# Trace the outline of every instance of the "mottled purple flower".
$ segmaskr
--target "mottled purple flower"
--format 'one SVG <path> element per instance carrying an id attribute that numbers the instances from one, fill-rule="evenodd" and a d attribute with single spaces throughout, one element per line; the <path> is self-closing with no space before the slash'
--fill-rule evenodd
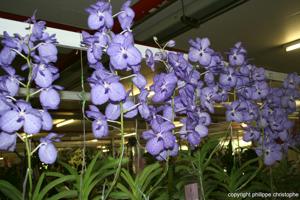
<path id="1" fill-rule="evenodd" d="M 60 96 L 57 90 L 57 89 L 61 89 L 60 87 L 56 86 L 55 87 L 43 88 L 41 92 L 39 97 L 41 105 L 46 109 L 57 109 L 60 103 Z"/>
<path id="2" fill-rule="evenodd" d="M 177 80 L 177 78 L 174 73 L 167 73 L 169 74 L 164 73 L 160 73 L 155 76 L 153 80 L 154 80 L 154 84 L 151 87 L 151 91 L 152 89 L 155 93 L 151 100 L 154 102 L 161 102 L 166 100 L 171 97 L 173 93 L 176 86 Z"/>
<path id="3" fill-rule="evenodd" d="M 104 70 L 98 70 L 93 73 L 93 74 L 91 78 L 89 78 L 89 81 L 92 89 L 91 90 L 91 100 L 93 104 L 97 105 L 101 105 L 105 103 L 110 99 L 111 101 L 116 102 L 123 100 L 126 96 L 126 91 L 124 87 L 119 81 L 119 77 L 111 73 Z"/>
<path id="4" fill-rule="evenodd" d="M 191 46 L 189 50 L 189 55 L 188 53 L 189 59 L 193 62 L 200 62 L 198 63 L 204 66 L 208 66 L 210 63 L 212 59 L 213 50 L 209 48 L 210 44 L 210 42 L 208 38 L 202 38 L 204 39 L 196 38 L 196 40 L 190 40 L 189 42 Z"/>
<path id="5" fill-rule="evenodd" d="M 88 22 L 88 24 L 89 28 L 93 30 L 102 29 L 104 28 L 111 29 L 114 23 L 112 15 L 112 8 L 110 3 L 104 0 L 100 0 L 85 10 L 89 13 Z"/>
<path id="6" fill-rule="evenodd" d="M 296 74 L 298 73 L 290 73 L 292 74 L 288 74 L 287 78 L 284 80 L 283 84 L 284 88 L 286 88 L 295 89 L 299 87 L 300 81 L 300 77 Z"/>
<path id="7" fill-rule="evenodd" d="M 105 111 L 105 115 L 108 119 L 113 120 L 117 120 L 119 117 L 121 113 L 121 108 L 119 104 L 117 104 L 109 103 L 106 107 Z"/>
<path id="8" fill-rule="evenodd" d="M 264 146 L 260 146 L 255 149 L 258 156 L 262 156 L 263 159 L 265 164 L 269 166 L 275 164 L 276 161 L 280 161 L 282 159 L 282 155 L 281 146 L 277 144 L 265 144 Z"/>
<path id="9" fill-rule="evenodd" d="M 40 114 L 41 114 L 42 124 L 42 130 L 50 131 L 52 129 L 53 125 L 53 121 L 51 116 L 50 113 L 45 110 L 39 110 Z"/>
<path id="10" fill-rule="evenodd" d="M 1 132 L 0 133 L 0 150 L 9 151 L 14 151 L 16 147 L 16 137 L 17 137 L 16 133 L 8 133 L 3 131 Z"/>
<path id="11" fill-rule="evenodd" d="M 138 114 L 138 110 L 136 105 L 135 105 L 133 101 L 128 98 L 127 98 L 125 102 L 121 105 L 123 106 L 124 117 L 128 118 L 132 118 L 136 116 Z"/>
<path id="12" fill-rule="evenodd" d="M 38 134 L 42 127 L 42 120 L 39 111 L 32 108 L 31 105 L 26 102 L 20 100 L 16 102 L 16 106 L 13 109 L 6 112 L 1 116 L 0 121 L 0 125 L 2 130 L 6 132 L 11 133 L 15 132 L 19 130 L 23 127 L 25 133 L 30 134 Z"/>
<path id="13" fill-rule="evenodd" d="M 177 156 L 179 149 L 179 145 L 176 143 L 175 143 L 173 148 L 169 150 L 164 150 L 159 153 L 156 157 L 156 159 L 160 161 L 163 161 L 167 160 L 168 155 L 169 156 L 173 157 Z"/>
<path id="14" fill-rule="evenodd" d="M 243 122 L 244 120 L 244 111 L 246 110 L 247 106 L 245 102 L 239 101 L 235 101 L 228 105 L 226 105 L 227 110 L 226 113 L 226 120 L 228 121 Z"/>
<path id="15" fill-rule="evenodd" d="M 57 49 L 55 45 L 51 43 L 42 43 L 38 48 L 39 58 L 41 62 L 45 63 L 56 62 L 57 60 Z"/>
<path id="16" fill-rule="evenodd" d="M 150 68 L 154 73 L 155 69 L 155 63 L 152 51 L 148 49 L 146 49 L 145 54 L 145 61 L 147 66 L 150 67 Z"/>
<path id="17" fill-rule="evenodd" d="M 155 156 L 165 149 L 171 149 L 174 147 L 176 138 L 171 131 L 176 127 L 170 122 L 166 121 L 162 123 L 158 123 L 156 120 L 152 120 L 151 124 L 152 130 L 144 131 L 143 134 L 143 138 L 148 141 L 147 142 L 146 147 L 147 150 L 150 154 Z"/>
<path id="18" fill-rule="evenodd" d="M 120 13 L 118 16 L 118 19 L 120 23 L 121 27 L 123 30 L 130 29 L 131 25 L 132 27 L 133 20 L 135 16 L 135 15 L 134 11 L 130 8 L 131 0 L 127 0 L 122 6 Z"/>
<path id="19" fill-rule="evenodd" d="M 256 141 L 258 140 L 260 136 L 260 132 L 258 128 L 252 127 L 246 127 L 244 131 L 243 140 L 247 142 L 252 141 Z"/>
<path id="20" fill-rule="evenodd" d="M 52 164 L 56 161 L 57 155 L 58 153 L 56 148 L 53 143 L 53 141 L 58 142 L 59 140 L 60 142 L 59 137 L 62 137 L 54 133 L 49 133 L 47 136 L 40 139 L 41 145 L 38 151 L 38 153 L 40 161 L 46 164 Z"/>
<path id="21" fill-rule="evenodd" d="M 252 89 L 252 96 L 251 96 L 253 100 L 260 100 L 264 98 L 268 95 L 269 89 L 268 84 L 264 81 L 257 81 L 253 84 Z"/>
<path id="22" fill-rule="evenodd" d="M 252 76 L 253 80 L 257 81 L 261 81 L 265 80 L 266 76 L 265 78 L 265 72 L 264 68 L 260 68 L 262 67 L 258 68 L 255 68 L 252 73 Z"/>
<path id="23" fill-rule="evenodd" d="M 14 52 L 11 48 L 7 47 L 3 47 L 1 51 L 0 52 L 0 65 L 2 66 L 6 66 L 11 65 L 16 56 L 16 52 Z"/>
<path id="24" fill-rule="evenodd" d="M 213 105 L 214 101 L 214 96 L 217 95 L 215 88 L 211 87 L 207 87 L 203 88 L 200 92 L 200 97 L 201 105 L 204 109 L 208 109 L 210 113 L 214 113 L 214 109 Z"/>
<path id="25" fill-rule="evenodd" d="M 88 111 L 86 111 L 86 113 L 88 117 L 93 119 L 92 126 L 92 131 L 94 135 L 95 138 L 101 138 L 107 136 L 109 132 L 106 116 L 103 115 L 96 106 L 91 105 L 89 106 L 90 110 Z"/>
<path id="26" fill-rule="evenodd" d="M 219 80 L 221 85 L 226 86 L 231 88 L 235 86 L 236 84 L 237 79 L 235 73 L 234 69 L 231 67 L 227 67 L 229 68 L 225 68 L 224 74 L 223 72 L 220 76 L 220 80 Z"/>
<path id="27" fill-rule="evenodd" d="M 9 74 L 1 77 L 0 78 L 0 83 L 3 89 L 6 89 L 4 90 L 9 93 L 7 94 L 10 96 L 16 96 L 19 90 L 19 84 L 20 80 L 24 80 L 20 77 L 21 76 L 15 75 L 15 70 L 9 70 L 13 68 L 6 68 L 6 70 L 8 73 Z"/>
<path id="28" fill-rule="evenodd" d="M 37 64 L 33 66 L 33 73 L 32 75 L 35 82 L 39 87 L 46 88 L 50 87 L 55 79 L 56 77 L 57 79 L 56 74 L 58 73 L 58 69 L 56 67 L 49 65 L 48 65 L 41 63 L 42 64 Z"/>
<path id="29" fill-rule="evenodd" d="M 141 74 L 139 73 L 138 72 L 134 78 L 132 78 L 132 82 L 133 82 L 135 86 L 141 90 L 141 89 L 145 88 L 146 84 L 147 86 L 147 82 L 146 78 Z"/>
<path id="30" fill-rule="evenodd" d="M 233 66 L 242 65 L 245 61 L 245 57 L 247 52 L 246 51 L 242 46 L 241 42 L 239 42 L 235 44 L 234 48 L 232 48 L 229 54 L 229 62 L 231 66 Z"/>
<path id="31" fill-rule="evenodd" d="M 128 33 L 124 35 L 118 35 L 114 36 L 112 41 L 109 45 L 107 51 L 107 53 L 110 57 L 110 63 L 114 69 L 119 70 L 123 70 L 129 67 L 138 65 L 141 63 L 142 57 L 142 56 L 139 50 L 134 46 L 132 34 Z"/>
<path id="32" fill-rule="evenodd" d="M 142 89 L 138 97 L 140 104 L 138 107 L 138 110 L 142 118 L 146 120 L 150 118 L 150 111 L 149 107 L 147 103 L 147 99 L 149 94 L 149 91 L 145 89 Z"/>

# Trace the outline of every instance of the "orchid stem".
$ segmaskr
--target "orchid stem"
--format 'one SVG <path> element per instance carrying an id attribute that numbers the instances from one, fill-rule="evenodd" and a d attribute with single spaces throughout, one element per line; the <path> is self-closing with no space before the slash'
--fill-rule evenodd
<path id="1" fill-rule="evenodd" d="M 31 152 L 28 137 L 25 137 L 26 152 L 27 156 L 28 167 L 27 169 L 29 184 L 29 193 L 28 191 L 29 200 L 31 200 L 32 196 L 32 175 L 31 160 Z M 25 179 L 26 180 L 27 180 L 26 176 Z M 26 189 L 26 185 L 25 183 L 25 187 Z"/>
<path id="2" fill-rule="evenodd" d="M 41 143 L 31 152 L 31 156 L 43 145 L 47 144 L 45 143 Z"/>
<path id="3" fill-rule="evenodd" d="M 112 16 L 114 18 L 120 14 L 125 12 L 126 11 L 121 11 L 117 13 Z"/>
<path id="4" fill-rule="evenodd" d="M 27 158 L 27 162 L 28 166 L 27 167 L 28 175 L 29 187 L 28 196 L 29 200 L 33 199 L 32 198 L 32 174 L 31 157 L 31 149 L 30 138 L 29 140 L 27 135 L 25 138 L 25 142 Z M 30 89 L 32 77 L 32 67 L 30 58 L 31 52 L 30 47 L 29 50 L 28 57 L 25 58 L 28 65 L 29 70 L 28 74 L 28 78 L 26 86 L 26 102 L 29 102 L 30 100 Z M 25 181 L 27 179 L 26 177 Z M 26 189 L 26 184 L 25 187 Z"/>
<path id="5" fill-rule="evenodd" d="M 33 96 L 43 90 L 42 88 L 30 94 L 30 96 Z"/>
<path id="6" fill-rule="evenodd" d="M 138 76 L 135 74 L 133 74 L 128 76 L 120 78 L 120 80 L 124 80 L 130 78 Z"/>
<path id="7" fill-rule="evenodd" d="M 121 137 L 121 153 L 119 158 L 118 167 L 112 183 L 109 188 L 103 200 L 106 200 L 110 194 L 112 190 L 116 184 L 120 174 L 121 170 L 122 164 L 124 153 L 125 146 L 124 129 L 124 114 L 122 102 L 120 104 L 121 111 L 120 118 L 120 125 L 121 125 L 120 129 Z"/>
<path id="8" fill-rule="evenodd" d="M 107 118 L 107 122 L 115 123 L 121 125 L 121 123 L 117 121 L 112 120 L 108 120 Z"/>

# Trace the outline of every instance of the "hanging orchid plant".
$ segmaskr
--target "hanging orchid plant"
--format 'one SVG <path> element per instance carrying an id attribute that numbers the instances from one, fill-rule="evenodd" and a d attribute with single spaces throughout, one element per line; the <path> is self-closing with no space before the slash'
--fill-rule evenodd
<path id="1" fill-rule="evenodd" d="M 63 89 L 59 86 L 53 85 L 53 82 L 59 77 L 58 70 L 54 65 L 57 60 L 57 52 L 55 35 L 50 35 L 44 30 L 46 29 L 45 22 L 36 20 L 34 15 L 27 21 L 29 25 L 29 34 L 22 36 L 18 34 L 11 36 L 5 31 L 2 41 L 3 48 L 0 52 L 0 65 L 5 73 L 0 79 L 0 139 L 0 150 L 15 151 L 16 147 L 16 143 L 18 136 L 25 144 L 27 159 L 27 174 L 24 182 L 25 186 L 23 193 L 26 192 L 26 183 L 29 182 L 29 198 L 31 198 L 32 188 L 32 180 L 31 157 L 34 152 L 38 150 L 39 159 L 46 164 L 53 164 L 57 157 L 57 150 L 52 142 L 59 141 L 59 135 L 52 133 L 40 139 L 40 143 L 36 148 L 32 150 L 31 139 L 30 137 L 44 131 L 50 131 L 53 125 L 52 118 L 48 111 L 52 109 L 57 109 L 60 102 L 58 90 Z M 16 74 L 17 69 L 13 63 L 18 55 L 27 62 L 20 68 L 27 76 L 23 77 Z M 30 102 L 31 97 L 39 92 L 39 96 L 41 108 L 34 108 Z M 27 91 L 24 100 L 17 95 L 20 90 L 20 86 Z M 32 92 L 33 85 L 36 87 L 36 91 Z M 25 132 L 25 136 L 21 136 L 21 132 Z"/>
<path id="2" fill-rule="evenodd" d="M 281 158 L 282 153 L 286 150 L 292 137 L 289 131 L 292 126 L 292 122 L 288 120 L 288 115 L 296 110 L 295 100 L 299 98 L 299 89 L 300 77 L 296 74 L 290 74 L 284 82 L 284 88 L 271 88 L 266 80 L 264 69 L 250 64 L 247 59 L 247 52 L 240 42 L 236 43 L 227 55 L 228 63 L 220 54 L 212 49 L 208 38 L 198 38 L 189 41 L 191 46 L 187 55 L 166 50 L 166 47 L 175 47 L 175 42 L 171 40 L 162 46 L 154 36 L 154 41 L 158 46 L 159 52 L 154 53 L 147 48 L 145 55 L 146 65 L 154 72 L 158 63 L 162 63 L 165 67 L 165 72 L 159 73 L 154 76 L 152 85 L 148 87 L 146 79 L 141 72 L 142 53 L 135 46 L 131 28 L 134 16 L 133 10 L 129 6 L 131 1 L 126 1 L 122 7 L 120 12 L 113 16 L 111 5 L 108 1 L 99 1 L 86 10 L 89 14 L 88 21 L 89 28 L 96 31 L 93 35 L 83 32 L 83 43 L 88 48 L 87 56 L 90 67 L 94 69 L 92 76 L 88 79 L 91 87 L 91 101 L 95 106 L 91 106 L 87 113 L 93 120 L 93 133 L 97 139 L 108 135 L 108 123 L 117 120 L 123 111 L 124 117 L 131 118 L 138 114 L 150 125 L 150 129 L 143 132 L 142 136 L 146 141 L 146 150 L 159 160 L 167 160 L 169 156 L 176 156 L 178 152 L 177 136 L 175 132 L 174 118 L 180 118 L 183 125 L 177 135 L 183 139 L 187 140 L 192 148 L 199 146 L 202 138 L 208 136 L 208 127 L 211 123 L 211 115 L 214 111 L 214 103 L 222 103 L 226 108 L 226 119 L 230 122 L 246 123 L 244 141 L 254 141 L 258 155 L 263 157 L 266 165 L 270 165 Z M 120 81 L 126 78 L 131 78 L 133 84 L 139 89 L 138 101 L 135 105 L 125 88 Z M 112 33 L 113 19 L 116 15 L 123 31 L 119 33 Z M 109 68 L 105 68 L 101 62 L 101 57 L 105 53 L 110 57 Z M 125 77 L 118 77 L 118 71 L 131 71 L 132 75 Z M 103 115 L 96 106 L 107 104 Z M 229 97 L 233 93 L 236 98 L 233 102 L 227 104 Z M 152 104 L 150 104 L 150 91 L 154 94 L 151 99 Z"/>

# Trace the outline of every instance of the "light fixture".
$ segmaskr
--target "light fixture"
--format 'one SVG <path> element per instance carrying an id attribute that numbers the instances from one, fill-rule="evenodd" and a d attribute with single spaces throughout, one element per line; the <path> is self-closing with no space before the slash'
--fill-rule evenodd
<path id="1" fill-rule="evenodd" d="M 124 135 L 124 137 L 128 137 L 136 135 L 136 133 L 134 131 L 133 133 L 129 133 Z"/>
<path id="2" fill-rule="evenodd" d="M 4 158 L 2 157 L 0 157 L 0 160 L 4 160 Z"/>
<path id="3" fill-rule="evenodd" d="M 249 126 L 245 123 L 241 123 L 241 125 L 240 123 L 241 127 L 245 128 Z"/>
<path id="4" fill-rule="evenodd" d="M 57 128 L 60 127 L 65 126 L 65 125 L 73 123 L 75 120 L 73 119 L 69 119 L 71 120 L 66 120 L 57 124 L 56 126 Z"/>
<path id="5" fill-rule="evenodd" d="M 176 128 L 178 127 L 182 127 L 184 125 L 179 121 L 175 121 L 173 122 Z"/>
<path id="6" fill-rule="evenodd" d="M 284 45 L 286 53 L 287 52 L 292 51 L 300 48 L 300 40 L 296 40 L 294 41 L 289 43 L 285 45 Z"/>
<path id="7" fill-rule="evenodd" d="M 186 151 L 188 150 L 188 146 L 186 145 L 181 145 L 180 148 L 181 150 Z"/>
<path id="8" fill-rule="evenodd" d="M 92 142 L 98 142 L 98 140 L 97 139 L 93 139 L 93 140 L 90 141 Z"/>

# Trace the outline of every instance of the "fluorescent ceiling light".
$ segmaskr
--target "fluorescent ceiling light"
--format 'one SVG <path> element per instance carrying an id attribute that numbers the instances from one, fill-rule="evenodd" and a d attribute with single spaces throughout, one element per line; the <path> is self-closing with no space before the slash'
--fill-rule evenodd
<path id="1" fill-rule="evenodd" d="M 136 133 L 134 131 L 133 133 L 129 133 L 124 135 L 124 137 L 128 137 L 136 135 Z"/>
<path id="2" fill-rule="evenodd" d="M 92 142 L 98 142 L 98 140 L 97 139 L 93 139 L 93 140 L 90 141 Z"/>
<path id="3" fill-rule="evenodd" d="M 175 126 L 176 127 L 182 127 L 184 125 L 179 121 L 175 121 L 173 122 Z"/>
<path id="4" fill-rule="evenodd" d="M 245 123 L 241 123 L 241 127 L 245 128 L 249 126 Z"/>
<path id="5" fill-rule="evenodd" d="M 296 40 L 296 41 L 286 44 L 285 47 L 286 52 L 292 51 L 300 48 L 300 40 Z"/>
<path id="6" fill-rule="evenodd" d="M 2 157 L 0 157 L 0 160 L 4 160 L 4 158 Z"/>
<path id="7" fill-rule="evenodd" d="M 74 122 L 76 120 L 73 119 L 69 119 L 71 120 L 66 120 L 57 124 L 56 127 L 61 127 Z"/>

